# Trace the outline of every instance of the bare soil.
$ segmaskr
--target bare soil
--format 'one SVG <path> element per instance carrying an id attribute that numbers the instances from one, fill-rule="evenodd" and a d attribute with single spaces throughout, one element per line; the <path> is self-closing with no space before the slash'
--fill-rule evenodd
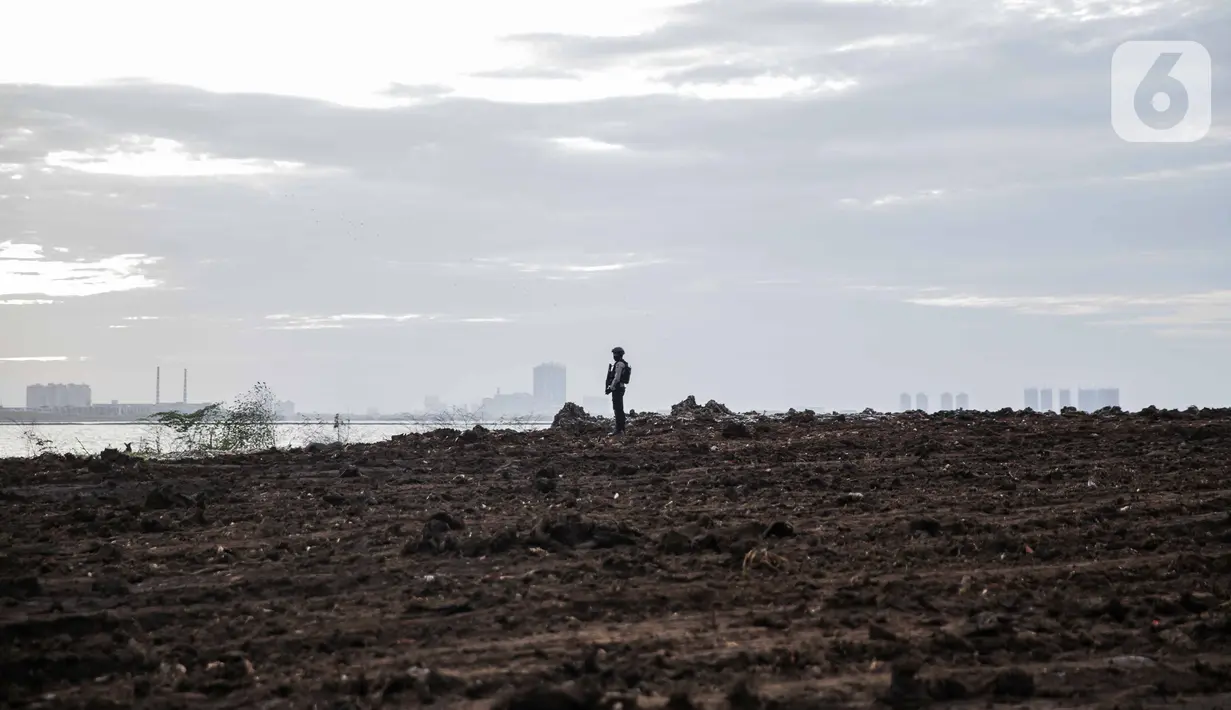
<path id="1" fill-rule="evenodd" d="M 1019 413 L 734 419 L 721 414 L 634 418 L 621 440 L 579 428 L 527 433 L 446 430 L 379 443 L 198 460 L 144 461 L 113 453 L 97 458 L 58 456 L 0 461 L 0 705 L 11 707 L 313 707 L 696 708 L 979 707 L 1229 707 L 1231 691 L 1231 410 L 1049 415 Z"/>

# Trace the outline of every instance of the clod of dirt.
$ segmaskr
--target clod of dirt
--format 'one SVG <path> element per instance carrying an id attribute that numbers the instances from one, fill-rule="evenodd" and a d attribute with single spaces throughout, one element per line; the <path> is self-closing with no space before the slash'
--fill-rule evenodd
<path id="1" fill-rule="evenodd" d="M 795 529 L 789 522 L 783 521 L 775 521 L 766 528 L 763 534 L 764 538 L 785 538 L 795 536 Z"/>
<path id="2" fill-rule="evenodd" d="M 566 402 L 553 419 L 551 429 L 579 435 L 604 431 L 606 427 L 599 418 L 587 414 L 582 407 L 571 402 Z"/>
<path id="3" fill-rule="evenodd" d="M 939 521 L 929 518 L 920 518 L 910 522 L 909 529 L 913 532 L 922 532 L 934 537 L 940 535 L 942 528 Z"/>
<path id="4" fill-rule="evenodd" d="M 693 418 L 701 417 L 710 418 L 735 415 L 732 411 L 724 405 L 711 399 L 704 405 L 699 405 L 694 395 L 690 395 L 671 407 L 671 417 Z"/>
<path id="5" fill-rule="evenodd" d="M 446 532 L 451 531 L 461 530 L 465 528 L 464 522 L 460 519 L 446 512 L 442 511 L 430 516 L 425 526 L 425 530 L 430 526 L 436 529 L 441 529 Z"/>
<path id="6" fill-rule="evenodd" d="M 583 693 L 576 690 L 538 686 L 515 694 L 494 706 L 494 710 L 598 710 L 601 706 L 601 694 L 593 691 Z"/>
<path id="7" fill-rule="evenodd" d="M 339 478 L 360 478 L 362 475 L 358 467 L 352 464 L 341 469 L 338 475 Z"/>
<path id="8" fill-rule="evenodd" d="M 1034 696 L 1035 684 L 1033 676 L 1029 673 L 1019 668 L 1010 668 L 998 674 L 993 683 L 993 694 L 1001 697 L 1027 698 Z"/>
<path id="9" fill-rule="evenodd" d="M 458 689 L 464 686 L 465 682 L 458 678 L 430 669 L 415 666 L 404 673 L 399 673 L 384 679 L 384 685 L 379 695 L 383 699 L 390 699 L 400 694 L 407 693 L 415 693 L 419 702 L 425 704 L 433 703 L 437 697 Z"/>
<path id="10" fill-rule="evenodd" d="M 765 707 L 765 703 L 754 684 L 747 678 L 739 678 L 727 693 L 726 699 L 731 710 L 761 710 Z"/>
<path id="11" fill-rule="evenodd" d="M 659 547 L 662 552 L 666 554 L 685 554 L 691 551 L 692 543 L 691 539 L 685 534 L 675 530 L 669 530 L 661 536 L 659 543 Z"/>
<path id="12" fill-rule="evenodd" d="M 630 529 L 589 522 L 575 513 L 562 516 L 548 516 L 540 519 L 528 539 L 529 543 L 542 547 L 562 545 L 570 548 L 589 547 L 602 549 L 625 545 L 635 545 L 638 533 Z"/>
<path id="13" fill-rule="evenodd" d="M 887 641 L 892 642 L 898 640 L 898 636 L 884 627 L 877 624 L 871 624 L 868 629 L 868 634 L 869 640 L 876 641 Z"/>
<path id="14" fill-rule="evenodd" d="M 693 702 L 690 691 L 681 689 L 677 689 L 670 694 L 668 701 L 666 705 L 666 710 L 699 710 L 698 706 Z"/>
<path id="15" fill-rule="evenodd" d="M 142 532 L 149 533 L 159 533 L 171 530 L 171 523 L 165 518 L 161 516 L 147 516 L 141 520 L 140 524 Z"/>
<path id="16" fill-rule="evenodd" d="M 190 497 L 164 486 L 160 486 L 150 491 L 147 495 L 144 505 L 146 510 L 162 510 L 180 507 L 192 507 L 196 502 Z"/>
<path id="17" fill-rule="evenodd" d="M 728 439 L 734 439 L 751 438 L 752 433 L 748 426 L 741 422 L 730 422 L 725 424 L 721 432 L 722 437 Z"/>
<path id="18" fill-rule="evenodd" d="M 0 577 L 0 598 L 21 599 L 38 596 L 44 592 L 39 579 L 33 575 L 15 578 L 8 578 Z"/>
<path id="19" fill-rule="evenodd" d="M 92 559 L 97 562 L 106 563 L 114 563 L 119 561 L 122 557 L 122 550 L 117 546 L 110 543 L 105 543 L 92 553 Z"/>
<path id="20" fill-rule="evenodd" d="M 918 660 L 908 658 L 897 662 L 891 668 L 890 684 L 881 700 L 895 710 L 913 710 L 930 703 L 931 699 L 926 690 L 925 685 L 916 677 L 921 666 Z"/>

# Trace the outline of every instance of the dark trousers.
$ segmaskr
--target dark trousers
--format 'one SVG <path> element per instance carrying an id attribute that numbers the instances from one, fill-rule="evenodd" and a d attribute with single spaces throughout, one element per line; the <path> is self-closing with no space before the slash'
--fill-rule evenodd
<path id="1" fill-rule="evenodd" d="M 615 422 L 615 429 L 616 433 L 624 433 L 626 420 L 623 400 L 624 396 L 624 392 L 622 388 L 614 388 L 611 393 Z"/>

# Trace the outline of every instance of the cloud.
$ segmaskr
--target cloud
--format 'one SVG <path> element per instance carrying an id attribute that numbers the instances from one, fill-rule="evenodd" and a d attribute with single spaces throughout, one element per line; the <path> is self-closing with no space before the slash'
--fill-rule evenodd
<path id="1" fill-rule="evenodd" d="M 332 330 L 364 325 L 399 324 L 410 322 L 457 323 L 505 323 L 512 322 L 513 318 L 501 317 L 460 317 L 437 314 L 402 314 L 398 315 L 369 313 L 361 314 L 310 315 L 275 314 L 265 316 L 265 320 L 277 322 L 272 326 L 266 326 L 272 330 Z"/>
<path id="2" fill-rule="evenodd" d="M 166 177 L 198 177 L 243 176 L 294 172 L 305 167 L 302 163 L 289 161 L 223 158 L 206 154 L 191 154 L 183 144 L 175 140 L 142 136 L 125 136 L 119 144 L 100 151 L 57 151 L 49 153 L 44 160 L 49 166 L 74 170 L 87 173 L 151 178 Z"/>
<path id="3" fill-rule="evenodd" d="M 69 359 L 65 356 L 32 356 L 30 357 L 0 357 L 0 361 L 5 362 L 61 362 Z"/>
<path id="4" fill-rule="evenodd" d="M 606 142 L 584 137 L 563 137 L 553 139 L 551 141 L 566 151 L 587 152 L 611 152 L 626 151 L 628 147 L 617 144 Z"/>
<path id="5" fill-rule="evenodd" d="M 29 305 L 50 305 L 56 303 L 56 301 L 49 299 L 6 299 L 4 300 L 0 300 L 0 305 L 16 306 Z"/>
<path id="6" fill-rule="evenodd" d="M 1199 292 L 1165 294 L 1098 294 L 1023 296 L 993 296 L 965 294 L 914 297 L 905 299 L 908 304 L 941 308 L 1007 310 L 1029 315 L 1064 316 L 1104 316 L 1096 321 L 1105 325 L 1149 326 L 1172 337 L 1186 331 L 1198 332 L 1231 331 L 1231 290 L 1214 290 Z"/>
<path id="7" fill-rule="evenodd" d="M 723 380 L 722 365 L 704 355 L 721 333 L 731 360 L 753 361 L 772 351 L 783 364 L 727 384 L 729 401 L 795 406 L 803 396 L 861 399 L 871 382 L 967 376 L 995 384 L 1036 367 L 1100 367 L 1106 332 L 1088 325 L 1117 323 L 1135 353 L 1163 353 L 1190 332 L 1194 354 L 1215 351 L 1220 303 L 1128 303 L 1126 299 L 1220 292 L 1227 287 L 1226 196 L 1231 189 L 1231 123 L 1220 114 L 1209 140 L 1193 145 L 1129 145 L 1109 126 L 1108 65 L 1122 39 L 1165 36 L 1202 40 L 1224 64 L 1231 6 L 1223 2 L 718 0 L 660 4 L 643 0 L 596 8 L 537 2 L 484 10 L 465 0 L 434 22 L 412 22 L 416 8 L 296 9 L 297 31 L 284 39 L 285 9 L 262 6 L 238 26 L 211 10 L 202 33 L 171 44 L 84 4 L 78 21 L 131 53 L 91 52 L 104 41 L 71 27 L 72 41 L 25 40 L 0 47 L 0 132 L 0 234 L 12 242 L 3 263 L 1 298 L 57 301 L 55 308 L 5 308 L 6 326 L 35 352 L 62 352 L 93 341 L 99 380 L 138 358 L 179 357 L 239 388 L 270 362 L 295 362 L 309 336 L 314 358 L 345 362 L 333 378 L 319 378 L 298 365 L 278 369 L 296 398 L 331 408 L 353 395 L 390 407 L 419 399 L 418 384 L 389 387 L 398 372 L 389 353 L 408 353 L 442 382 L 489 391 L 505 376 L 479 354 L 496 348 L 584 364 L 594 343 L 615 338 L 655 353 L 643 393 L 678 402 L 677 389 Z M 97 299 L 65 299 L 44 289 L 46 265 L 87 270 L 117 255 L 160 255 L 157 263 L 115 263 L 115 269 L 159 284 Z M 811 353 L 835 341 L 832 370 L 851 374 L 801 393 L 797 372 L 812 372 Z M 990 323 L 976 346 L 942 361 L 917 354 L 952 344 L 954 324 Z M 447 350 L 420 349 L 422 329 L 448 323 Z M 72 64 L 52 55 L 66 41 L 99 61 Z M 1062 363 L 1043 331 L 1070 330 Z M 10 293 L 13 277 L 39 282 L 31 293 Z M 163 316 L 154 329 L 126 319 L 143 313 Z M 233 49 L 222 60 L 199 49 L 212 42 Z M 1219 106 L 1231 83 L 1215 72 Z M 920 344 L 907 355 L 893 349 L 906 340 Z M 53 19 L 36 2 L 23 12 Z M 132 326 L 109 338 L 108 323 Z"/>
<path id="8" fill-rule="evenodd" d="M 72 297 L 89 296 L 112 292 L 156 287 L 160 283 L 142 273 L 142 268 L 159 262 L 159 258 L 138 254 L 123 254 L 102 258 L 94 262 L 49 260 L 43 257 L 41 245 L 0 242 L 0 295 L 43 295 L 55 297 Z"/>

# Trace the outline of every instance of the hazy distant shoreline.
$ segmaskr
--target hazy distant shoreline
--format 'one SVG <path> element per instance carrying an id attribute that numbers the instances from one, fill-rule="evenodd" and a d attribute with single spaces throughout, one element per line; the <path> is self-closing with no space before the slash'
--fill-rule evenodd
<path id="1" fill-rule="evenodd" d="M 349 419 L 344 422 L 350 426 L 367 425 L 377 426 L 382 425 L 435 426 L 439 428 L 460 427 L 470 428 L 476 424 L 489 428 L 509 427 L 510 423 L 506 421 L 452 422 L 441 422 L 429 420 L 405 419 L 392 420 L 378 419 Z M 0 426 L 36 426 L 125 425 L 158 425 L 157 422 L 142 420 L 93 420 L 19 421 L 7 420 L 0 422 Z M 273 423 L 280 426 L 319 426 L 319 422 L 298 420 L 280 420 Z M 517 427 L 540 424 L 545 425 L 550 424 L 552 420 L 527 420 L 515 422 Z M 326 421 L 325 425 L 331 425 L 331 421 Z"/>

